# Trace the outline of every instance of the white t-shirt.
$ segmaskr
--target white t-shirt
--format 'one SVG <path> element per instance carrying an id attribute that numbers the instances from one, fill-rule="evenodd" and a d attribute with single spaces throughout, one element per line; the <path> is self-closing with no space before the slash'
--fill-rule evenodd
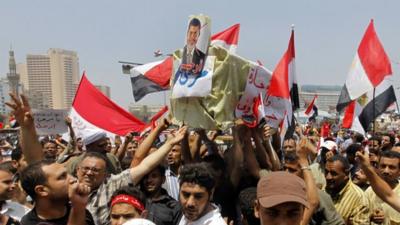
<path id="1" fill-rule="evenodd" d="M 179 223 L 179 225 L 226 225 L 226 223 L 222 217 L 219 209 L 215 204 L 211 204 L 214 209 L 195 221 L 189 221 L 185 218 L 184 214 L 182 217 Z"/>
<path id="2" fill-rule="evenodd" d="M 21 218 L 31 210 L 31 209 L 19 203 L 7 200 L 2 206 L 1 211 L 0 213 L 3 214 L 7 215 L 11 217 L 16 220 L 21 221 Z"/>

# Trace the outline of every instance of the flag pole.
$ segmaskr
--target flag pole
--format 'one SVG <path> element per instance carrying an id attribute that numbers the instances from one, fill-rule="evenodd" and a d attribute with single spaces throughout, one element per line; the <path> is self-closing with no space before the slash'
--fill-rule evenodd
<path id="1" fill-rule="evenodd" d="M 373 100 L 372 98 L 373 104 L 373 119 L 374 117 L 373 122 L 373 136 L 375 136 L 376 126 L 375 127 L 376 121 L 375 114 L 376 116 L 375 109 L 375 90 L 376 90 L 374 86 L 373 93 Z"/>

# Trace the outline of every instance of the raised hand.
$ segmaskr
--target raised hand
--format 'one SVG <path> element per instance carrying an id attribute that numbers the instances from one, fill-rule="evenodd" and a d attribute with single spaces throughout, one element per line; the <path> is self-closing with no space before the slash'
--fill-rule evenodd
<path id="1" fill-rule="evenodd" d="M 21 127 L 26 127 L 33 126 L 34 123 L 29 103 L 27 99 L 24 95 L 19 96 L 21 97 L 15 95 L 15 94 L 10 93 L 10 96 L 12 100 L 11 102 L 4 103 L 12 109 L 12 113 L 14 116 L 16 120 Z"/>
<path id="2" fill-rule="evenodd" d="M 273 128 L 267 125 L 266 124 L 263 128 L 263 135 L 264 139 L 268 140 L 269 138 L 277 132 L 277 129 L 275 128 Z"/>
<path id="3" fill-rule="evenodd" d="M 188 128 L 187 126 L 184 126 L 179 129 L 179 130 L 175 132 L 173 137 L 167 141 L 171 144 L 174 145 L 180 142 L 184 138 Z"/>
<path id="4" fill-rule="evenodd" d="M 170 125 L 171 123 L 171 121 L 166 118 L 164 118 L 163 120 L 162 118 L 161 124 L 160 122 L 159 127 L 163 130 L 167 129 Z"/>
<path id="5" fill-rule="evenodd" d="M 357 151 L 356 154 L 356 159 L 360 164 L 361 166 L 365 167 L 369 167 L 370 165 L 369 155 L 366 151 L 362 152 L 361 151 Z"/>
<path id="6" fill-rule="evenodd" d="M 88 185 L 80 183 L 74 178 L 69 179 L 68 195 L 70 202 L 71 200 L 72 207 L 74 207 L 85 208 L 88 201 L 88 197 L 91 191 L 91 189 Z"/>
<path id="7" fill-rule="evenodd" d="M 72 124 L 72 120 L 68 115 L 67 117 L 66 115 L 65 120 L 66 125 L 70 127 Z"/>

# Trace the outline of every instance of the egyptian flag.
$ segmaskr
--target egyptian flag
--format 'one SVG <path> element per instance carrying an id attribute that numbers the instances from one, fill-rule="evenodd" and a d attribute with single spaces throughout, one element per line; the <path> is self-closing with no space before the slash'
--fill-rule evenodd
<path id="1" fill-rule="evenodd" d="M 267 95 L 266 112 L 267 116 L 273 116 L 278 117 L 279 124 L 270 123 L 270 126 L 275 127 L 281 127 L 281 137 L 288 136 L 284 134 L 288 131 L 292 131 L 291 126 L 294 126 L 294 120 L 293 111 L 299 108 L 299 99 L 297 83 L 295 75 L 295 53 L 294 34 L 294 30 L 292 30 L 288 48 L 273 72 L 271 78 L 269 87 L 267 91 Z"/>
<path id="2" fill-rule="evenodd" d="M 131 84 L 132 82 L 133 95 L 136 102 L 141 100 L 145 96 L 151 93 L 163 91 L 170 89 L 170 79 L 174 66 L 174 60 L 173 56 L 169 56 L 169 57 L 163 60 L 142 65 L 132 68 Z M 232 52 L 236 50 L 238 42 L 240 26 L 239 24 L 236 24 L 231 27 L 223 31 L 213 35 L 211 38 L 211 43 L 214 45 L 218 45 L 227 49 Z"/>
<path id="3" fill-rule="evenodd" d="M 318 116 L 318 109 L 315 103 L 316 98 L 317 100 L 317 95 L 315 95 L 313 99 L 308 106 L 305 112 L 306 115 L 310 115 L 310 114 L 312 115 L 311 118 Z"/>
<path id="4" fill-rule="evenodd" d="M 118 135 L 123 136 L 130 132 L 141 132 L 147 125 L 113 102 L 91 84 L 84 73 L 82 77 L 75 96 L 70 113 L 70 116 L 72 120 L 72 125 L 78 137 L 82 137 L 84 133 L 91 132 L 89 131 L 99 129 L 108 132 L 109 136 Z"/>
<path id="5" fill-rule="evenodd" d="M 232 53 L 235 53 L 237 48 L 239 38 L 240 24 L 236 24 L 232 26 L 223 31 L 222 31 L 211 36 L 211 44 L 213 45 L 217 45 L 223 47 Z"/>
<path id="6" fill-rule="evenodd" d="M 346 108 L 344 118 L 342 123 L 342 127 L 355 131 L 359 133 L 364 134 L 368 131 L 369 125 L 379 116 L 389 108 L 392 104 L 396 102 L 396 98 L 394 89 L 392 85 L 393 81 L 390 76 L 386 76 L 384 80 L 375 88 L 375 99 L 374 96 L 374 90 L 370 91 L 362 96 L 356 100 L 353 100 Z"/>
<path id="7" fill-rule="evenodd" d="M 15 128 L 19 127 L 19 125 L 14 116 L 12 114 L 9 118 L 9 124 L 11 128 Z"/>
<path id="8" fill-rule="evenodd" d="M 352 101 L 357 99 L 364 94 L 374 89 L 388 76 L 392 74 L 392 71 L 389 59 L 382 45 L 379 40 L 374 28 L 373 20 L 372 19 L 362 39 L 350 69 L 346 82 L 342 89 L 336 108 L 339 113 Z"/>

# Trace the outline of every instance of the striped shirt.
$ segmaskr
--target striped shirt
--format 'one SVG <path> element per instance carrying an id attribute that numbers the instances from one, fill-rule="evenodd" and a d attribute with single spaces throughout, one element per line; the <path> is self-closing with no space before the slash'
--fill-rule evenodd
<path id="1" fill-rule="evenodd" d="M 338 212 L 343 218 L 346 224 L 346 225 L 350 224 L 355 225 L 370 225 L 369 212 L 369 203 L 367 198 L 364 192 L 350 180 L 349 180 L 345 187 L 335 196 L 331 196 L 335 206 Z"/>
<path id="2" fill-rule="evenodd" d="M 94 221 L 96 225 L 106 225 L 110 224 L 110 215 L 109 217 L 110 210 L 108 204 L 114 192 L 122 187 L 132 184 L 132 180 L 130 174 L 131 169 L 127 169 L 117 175 L 112 175 L 107 179 L 106 179 L 104 183 L 100 185 L 98 189 L 93 191 L 89 196 L 89 200 L 86 208 L 89 210 L 93 217 Z"/>
<path id="3" fill-rule="evenodd" d="M 170 168 L 167 168 L 165 172 L 166 181 L 165 182 L 163 185 L 163 187 L 166 191 L 167 189 L 168 195 L 169 195 L 173 198 L 178 201 L 179 199 L 179 177 L 176 175 L 174 173 Z"/>
<path id="4" fill-rule="evenodd" d="M 385 225 L 400 225 L 400 213 L 398 212 L 386 203 L 381 200 L 375 193 L 371 187 L 369 187 L 365 192 L 369 201 L 371 208 L 370 206 L 370 211 L 371 215 L 372 215 L 375 209 L 382 209 L 384 213 L 384 220 L 382 224 Z M 392 190 L 398 195 L 400 195 L 400 184 L 399 184 Z M 376 224 L 372 222 L 371 222 L 371 224 Z"/>

